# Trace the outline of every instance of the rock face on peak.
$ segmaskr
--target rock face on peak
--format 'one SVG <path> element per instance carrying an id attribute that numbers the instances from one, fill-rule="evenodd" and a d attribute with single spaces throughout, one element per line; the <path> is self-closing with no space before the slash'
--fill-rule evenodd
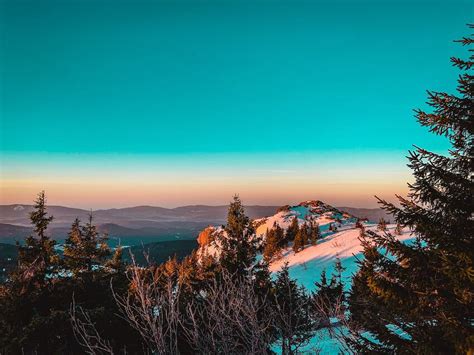
<path id="1" fill-rule="evenodd" d="M 300 226 L 306 223 L 313 222 L 317 222 L 322 233 L 327 232 L 331 225 L 337 228 L 347 225 L 355 224 L 357 218 L 349 213 L 340 210 L 319 200 L 308 200 L 293 206 L 287 205 L 278 208 L 275 214 L 267 217 L 255 219 L 252 222 L 255 228 L 255 237 L 262 243 L 264 242 L 267 230 L 271 229 L 278 225 L 285 230 L 289 227 L 294 218 L 296 218 Z M 218 257 L 220 245 L 218 236 L 225 238 L 225 232 L 222 227 L 208 226 L 198 235 L 199 253 L 207 253 Z"/>
<path id="2" fill-rule="evenodd" d="M 210 244 L 214 239 L 214 234 L 216 230 L 216 227 L 212 226 L 208 226 L 199 233 L 197 240 L 198 243 L 200 248 L 203 248 Z"/>

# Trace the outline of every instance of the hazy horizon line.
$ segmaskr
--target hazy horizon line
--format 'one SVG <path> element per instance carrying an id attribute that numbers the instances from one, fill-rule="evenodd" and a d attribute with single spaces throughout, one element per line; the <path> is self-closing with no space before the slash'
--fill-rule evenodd
<path id="1" fill-rule="evenodd" d="M 201 204 L 188 204 L 178 205 L 174 207 L 166 207 L 162 205 L 152 205 L 148 204 L 138 205 L 130 205 L 118 207 L 109 207 L 89 208 L 76 206 L 65 204 L 47 204 L 47 208 L 50 207 L 59 207 L 71 209 L 77 209 L 85 211 L 90 211 L 94 212 L 96 211 L 129 209 L 143 207 L 158 208 L 172 210 L 180 208 L 189 207 L 227 207 L 229 204 Z M 274 207 L 278 208 L 286 205 L 295 206 L 301 203 L 309 201 L 319 201 L 313 199 L 311 200 L 303 200 L 298 203 L 276 204 L 265 204 L 257 203 L 247 204 L 243 203 L 243 207 Z M 380 209 L 380 207 L 371 207 L 351 205 L 339 205 L 328 203 L 322 200 L 318 200 L 337 208 L 346 208 L 369 209 Z M 26 206 L 30 207 L 35 204 L 31 202 L 29 203 L 0 203 L 0 207 L 13 206 Z"/>

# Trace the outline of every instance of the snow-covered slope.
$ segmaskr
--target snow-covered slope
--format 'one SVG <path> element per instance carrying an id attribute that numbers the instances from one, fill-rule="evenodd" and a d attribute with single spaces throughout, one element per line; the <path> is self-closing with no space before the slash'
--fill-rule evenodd
<path id="1" fill-rule="evenodd" d="M 358 268 L 357 259 L 362 259 L 362 247 L 359 238 L 360 230 L 353 225 L 346 225 L 344 229 L 324 237 L 315 246 L 310 246 L 295 254 L 291 247 L 286 249 L 280 259 L 276 260 L 270 264 L 270 270 L 274 273 L 278 271 L 287 263 L 289 267 L 290 276 L 309 291 L 314 291 L 316 282 L 320 280 L 322 270 L 325 270 L 329 276 L 334 270 L 334 263 L 338 257 L 341 261 L 342 265 L 345 269 L 342 274 L 345 290 L 350 289 L 352 276 L 356 273 Z M 313 337 L 307 345 L 300 349 L 301 354 L 315 354 L 315 353 L 332 355 L 346 352 L 338 341 L 331 334 L 326 327 L 315 332 Z M 408 242 L 414 238 L 409 229 L 403 229 L 402 235 L 396 237 L 397 239 Z M 366 230 L 371 230 L 376 231 L 376 225 L 365 224 Z M 388 225 L 388 231 L 394 235 L 395 225 Z M 275 346 L 274 351 L 279 355 L 280 349 Z M 343 331 L 344 327 L 337 331 Z"/>
<path id="2" fill-rule="evenodd" d="M 311 220 L 318 222 L 322 237 L 315 246 L 307 246 L 297 253 L 293 252 L 291 245 L 282 252 L 281 257 L 270 264 L 270 270 L 275 273 L 288 262 L 291 276 L 308 289 L 313 291 L 315 281 L 319 281 L 322 270 L 325 269 L 329 276 L 332 272 L 336 258 L 340 258 L 343 266 L 347 269 L 342 273 L 346 281 L 346 287 L 350 287 L 350 278 L 357 270 L 356 260 L 361 257 L 362 247 L 359 240 L 360 230 L 355 225 L 357 218 L 350 214 L 329 205 L 321 201 L 315 200 L 313 201 L 306 201 L 294 206 L 284 206 L 279 208 L 274 215 L 254 220 L 253 222 L 256 232 L 254 237 L 261 243 L 265 241 L 266 231 L 277 225 L 286 230 L 292 221 L 296 217 L 300 225 Z M 198 253 L 211 255 L 219 257 L 220 252 L 219 236 L 225 238 L 226 232 L 222 226 L 209 226 L 199 234 L 198 241 L 200 247 Z M 401 240 L 407 240 L 413 238 L 407 228 L 401 236 L 397 236 Z M 375 225 L 366 223 L 365 227 L 369 230 L 377 230 Z M 338 228 L 336 232 L 329 230 L 330 224 Z M 389 225 L 388 230 L 393 232 L 395 225 Z"/>
<path id="3" fill-rule="evenodd" d="M 328 275 L 332 273 L 336 259 L 339 258 L 342 264 L 346 269 L 343 273 L 346 288 L 350 287 L 350 280 L 352 276 L 357 270 L 357 258 L 362 258 L 361 253 L 363 249 L 359 240 L 360 230 L 353 225 L 346 225 L 344 229 L 330 235 L 327 235 L 318 241 L 316 245 L 307 247 L 298 253 L 294 253 L 291 248 L 287 248 L 280 259 L 276 260 L 270 264 L 270 271 L 275 272 L 281 269 L 283 265 L 288 264 L 291 277 L 296 279 L 299 284 L 304 286 L 309 290 L 313 290 L 315 281 L 319 281 L 322 269 L 327 271 Z M 402 235 L 396 237 L 397 239 L 407 241 L 413 238 L 408 229 L 404 229 Z M 376 225 L 366 225 L 366 230 L 376 230 Z M 388 230 L 394 234 L 395 225 L 388 225 Z"/>

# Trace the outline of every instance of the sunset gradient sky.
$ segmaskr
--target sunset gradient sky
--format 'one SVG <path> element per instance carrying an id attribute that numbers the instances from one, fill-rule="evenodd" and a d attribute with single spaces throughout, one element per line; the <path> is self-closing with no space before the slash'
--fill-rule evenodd
<path id="1" fill-rule="evenodd" d="M 246 204 L 285 204 L 316 198 L 340 206 L 375 207 L 374 193 L 389 199 L 394 193 L 406 193 L 406 182 L 412 179 L 404 157 L 413 144 L 442 153 L 448 149 L 447 142 L 421 128 L 413 117 L 413 108 L 425 108 L 426 90 L 454 91 L 458 72 L 449 63 L 450 56 L 466 56 L 465 49 L 451 41 L 465 35 L 474 14 L 474 4 L 469 1 L 274 1 L 270 0 L 170 1 L 50 1 L 1 0 L 0 5 L 0 155 L 0 204 L 31 203 L 38 191 L 45 189 L 51 204 L 96 208 L 144 205 L 226 204 L 234 193 L 239 193 Z"/>

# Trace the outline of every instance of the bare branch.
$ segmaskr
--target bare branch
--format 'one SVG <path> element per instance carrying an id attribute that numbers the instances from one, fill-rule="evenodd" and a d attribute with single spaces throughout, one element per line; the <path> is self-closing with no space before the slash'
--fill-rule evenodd
<path id="1" fill-rule="evenodd" d="M 76 306 L 74 296 L 70 308 L 70 318 L 74 334 L 79 344 L 84 347 L 87 354 L 95 355 L 102 354 L 112 354 L 114 353 L 110 343 L 102 338 L 96 328 L 89 314 L 80 306 Z"/>

